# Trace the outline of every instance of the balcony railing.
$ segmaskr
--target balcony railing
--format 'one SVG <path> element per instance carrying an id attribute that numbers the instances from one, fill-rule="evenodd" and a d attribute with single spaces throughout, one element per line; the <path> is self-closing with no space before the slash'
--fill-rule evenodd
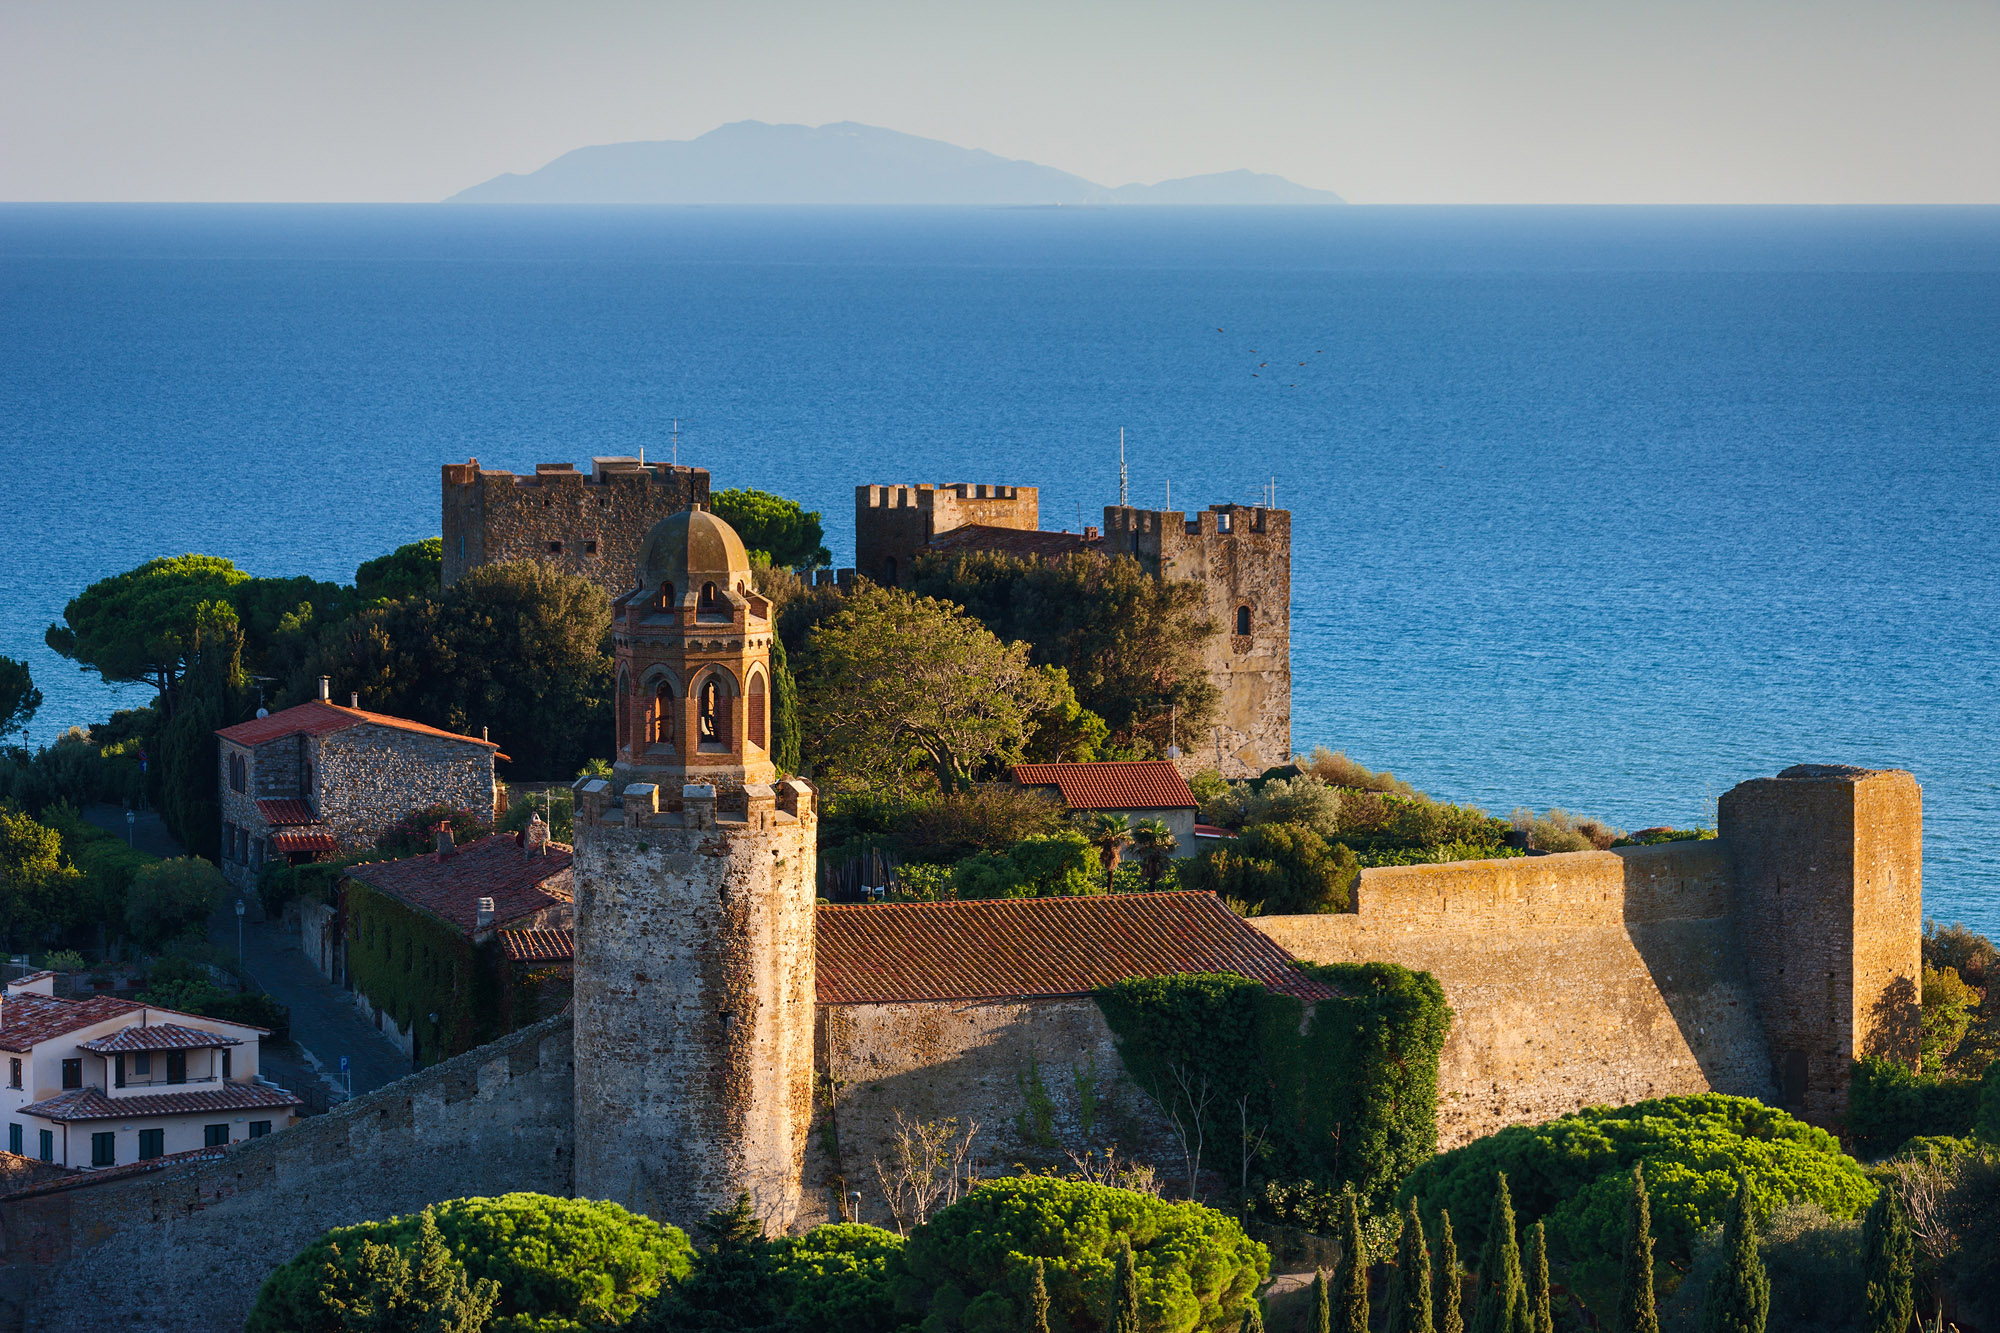
<path id="1" fill-rule="evenodd" d="M 173 1080 L 163 1073 L 156 1075 L 138 1076 L 128 1075 L 124 1083 L 112 1088 L 112 1096 L 121 1091 L 130 1091 L 135 1088 L 155 1089 L 216 1083 L 222 1081 L 219 1075 L 194 1076 L 190 1075 Z"/>

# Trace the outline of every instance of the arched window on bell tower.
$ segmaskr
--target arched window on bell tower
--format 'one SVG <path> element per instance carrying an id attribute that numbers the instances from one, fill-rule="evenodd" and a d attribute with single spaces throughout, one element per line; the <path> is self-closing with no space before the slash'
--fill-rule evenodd
<path id="1" fill-rule="evenodd" d="M 675 721 L 673 688 L 670 681 L 662 679 L 654 684 L 650 710 L 648 743 L 654 746 L 672 748 L 674 744 Z"/>
<path id="2" fill-rule="evenodd" d="M 761 671 L 753 671 L 750 677 L 746 701 L 746 728 L 749 744 L 759 749 L 768 749 L 767 696 L 764 678 Z"/>
<path id="3" fill-rule="evenodd" d="M 700 751 L 706 753 L 729 753 L 733 747 L 731 737 L 731 713 L 732 693 L 728 676 L 719 670 L 706 676 L 697 687 L 691 704 L 696 710 L 697 745 Z"/>
<path id="4" fill-rule="evenodd" d="M 629 677 L 622 669 L 618 675 L 616 693 L 616 746 L 621 752 L 631 748 L 631 705 Z"/>

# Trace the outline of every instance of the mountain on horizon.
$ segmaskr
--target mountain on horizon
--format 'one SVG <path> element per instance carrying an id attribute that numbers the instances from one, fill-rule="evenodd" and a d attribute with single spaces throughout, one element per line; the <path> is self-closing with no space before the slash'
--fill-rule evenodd
<path id="1" fill-rule="evenodd" d="M 1335 193 L 1300 186 L 1280 176 L 1241 170 L 1108 188 L 1059 169 L 885 129 L 846 122 L 815 127 L 740 120 L 691 140 L 618 143 L 576 149 L 527 174 L 506 173 L 452 195 L 447 203 L 899 205 L 1331 205 L 1345 202 Z"/>

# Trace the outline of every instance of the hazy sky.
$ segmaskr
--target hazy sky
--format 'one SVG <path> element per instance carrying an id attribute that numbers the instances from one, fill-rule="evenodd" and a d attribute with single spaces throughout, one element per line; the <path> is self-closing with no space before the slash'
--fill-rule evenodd
<path id="1" fill-rule="evenodd" d="M 568 149 L 601 142 L 691 137 L 728 121 L 865 122 L 1046 163 L 1112 185 L 1242 167 L 1273 172 L 1365 202 L 2000 202 L 2000 3 L 1995 0 L 1686 0 L 1387 0 L 1341 3 L 1030 0 L 1020 3 L 547 0 L 542 3 L 307 0 L 0 0 L 0 198 L 18 200 L 434 200 L 504 170 L 529 171 Z"/>

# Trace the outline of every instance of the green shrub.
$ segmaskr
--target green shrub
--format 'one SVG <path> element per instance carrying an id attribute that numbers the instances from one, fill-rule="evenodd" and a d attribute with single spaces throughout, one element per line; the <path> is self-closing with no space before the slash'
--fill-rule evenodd
<path id="1" fill-rule="evenodd" d="M 1178 873 L 1182 887 L 1216 893 L 1240 913 L 1250 916 L 1341 912 L 1349 909 L 1359 869 L 1354 853 L 1343 845 L 1329 846 L 1316 832 L 1301 824 L 1271 823 L 1252 826 L 1226 846 L 1212 849 L 1182 863 Z"/>
<path id="2" fill-rule="evenodd" d="M 384 829 L 375 840 L 375 851 L 390 859 L 399 859 L 435 851 L 437 844 L 436 828 L 441 822 L 449 825 L 456 846 L 462 847 L 493 832 L 492 823 L 480 813 L 438 805 L 409 812 Z"/>
<path id="3" fill-rule="evenodd" d="M 1866 1057 L 1854 1064 L 1845 1125 L 1860 1155 L 1872 1159 L 1888 1155 L 1910 1138 L 1921 1136 L 1962 1137 L 1971 1133 L 1980 1114 L 1981 1082 L 1970 1079 L 1960 1079 L 1915 1072 L 1881 1057 Z"/>
<path id="4" fill-rule="evenodd" d="M 1467 1249 L 1481 1243 L 1497 1172 L 1505 1172 L 1523 1220 L 1546 1219 L 1553 1254 L 1575 1263 L 1616 1263 L 1622 1253 L 1631 1168 L 1644 1163 L 1658 1255 L 1669 1264 L 1686 1265 L 1695 1236 L 1722 1219 L 1733 1197 L 1735 1168 L 1745 1170 L 1760 1218 L 1787 1200 L 1809 1199 L 1836 1216 L 1853 1217 L 1873 1199 L 1876 1189 L 1830 1134 L 1753 1100 L 1708 1094 L 1648 1100 L 1624 1107 L 1592 1107 L 1537 1126 L 1511 1126 L 1421 1165 L 1403 1184 L 1398 1198 L 1418 1197 L 1428 1214 L 1448 1208 Z"/>
<path id="5" fill-rule="evenodd" d="M 843 1333 L 891 1333 L 900 1326 L 892 1278 L 905 1243 L 896 1233 L 862 1224 L 841 1223 L 819 1226 L 801 1236 L 780 1239 L 771 1246 L 770 1262 L 778 1293 L 776 1303 L 786 1328 L 808 1333 L 820 1330 L 839 1330 Z"/>
<path id="6" fill-rule="evenodd" d="M 1970 1028 L 1983 998 L 1981 992 L 1963 979 L 1955 967 L 1922 967 L 1921 1008 L 1920 1069 L 1941 1074 L 1953 1072 L 1953 1058 Z"/>
<path id="7" fill-rule="evenodd" d="M 571 1333 L 619 1327 L 662 1283 L 686 1276 L 692 1251 L 683 1232 L 607 1202 L 567 1199 L 524 1192 L 489 1198 L 465 1198 L 437 1204 L 430 1211 L 447 1246 L 474 1282 L 488 1278 L 500 1286 L 492 1333 Z M 409 1215 L 330 1230 L 266 1278 L 246 1326 L 246 1333 L 335 1333 L 344 1326 L 330 1319 L 319 1298 L 357 1260 L 363 1240 L 410 1250 L 416 1239 L 421 1215 Z"/>
<path id="8" fill-rule="evenodd" d="M 1143 1327 L 1163 1333 L 1235 1333 L 1269 1271 L 1269 1254 L 1232 1218 L 1196 1203 L 1170 1203 L 1150 1195 L 1049 1177 L 1029 1177 L 985 1183 L 912 1234 L 904 1252 L 905 1275 L 897 1284 L 904 1310 L 924 1316 L 924 1328 L 942 1333 L 972 1330 L 1027 1333 L 1031 1258 L 1043 1258 L 1052 1327 L 1088 1333 L 1103 1329 L 1121 1239 L 1130 1239 Z"/>
<path id="9" fill-rule="evenodd" d="M 1636 831 L 1616 839 L 1611 843 L 1613 847 L 1658 845 L 1681 841 L 1711 840 L 1717 837 L 1716 829 L 1676 829 L 1668 827 L 1657 827 Z"/>
<path id="10" fill-rule="evenodd" d="M 141 870 L 133 877 L 126 895 L 126 925 L 133 937 L 153 947 L 178 935 L 204 927 L 210 914 L 229 888 L 220 871 L 212 863 L 197 857 L 183 857 L 162 861 Z"/>
<path id="11" fill-rule="evenodd" d="M 1004 852 L 984 853 L 959 862 L 952 873 L 955 896 L 966 899 L 987 898 L 1065 896 L 1097 893 L 1103 890 L 1102 874 L 1097 858 L 1086 837 L 1072 828 L 1050 834 L 1025 839 Z"/>

